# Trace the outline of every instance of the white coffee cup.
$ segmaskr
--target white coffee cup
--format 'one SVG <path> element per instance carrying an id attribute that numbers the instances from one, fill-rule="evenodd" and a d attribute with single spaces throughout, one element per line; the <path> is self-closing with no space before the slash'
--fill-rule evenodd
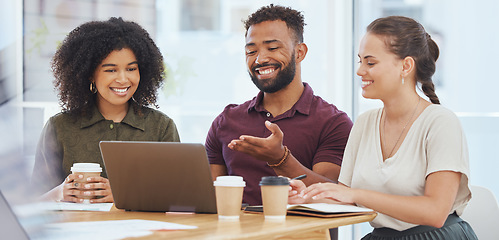
<path id="1" fill-rule="evenodd" d="M 242 177 L 238 176 L 219 176 L 214 183 L 216 193 L 216 197 L 218 218 L 221 219 L 238 220 L 240 216 L 241 211 L 242 199 L 245 185 L 245 182 Z"/>
<path id="2" fill-rule="evenodd" d="M 102 171 L 102 169 L 98 163 L 74 163 L 72 167 L 71 168 L 72 173 L 80 172 L 82 173 L 86 172 L 90 172 L 99 173 L 99 176 Z"/>

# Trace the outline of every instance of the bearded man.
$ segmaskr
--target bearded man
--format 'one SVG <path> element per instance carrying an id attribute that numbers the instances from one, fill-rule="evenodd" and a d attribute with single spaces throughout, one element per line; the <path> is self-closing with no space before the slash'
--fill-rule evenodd
<path id="1" fill-rule="evenodd" d="M 312 88 L 301 80 L 301 63 L 309 50 L 303 41 L 304 17 L 300 12 L 287 7 L 270 5 L 261 8 L 251 15 L 244 23 L 246 28 L 245 43 L 246 62 L 250 77 L 260 91 L 256 97 L 240 105 L 230 104 L 224 110 L 213 122 L 206 140 L 206 147 L 213 179 L 223 175 L 233 175 L 242 176 L 246 182 L 244 193 L 243 202 L 252 205 L 262 205 L 259 182 L 263 176 L 285 176 L 291 178 L 304 174 L 308 175 L 303 181 L 307 186 L 319 182 L 337 182 L 344 151 L 352 125 L 350 118 L 343 112 L 314 94 Z"/>

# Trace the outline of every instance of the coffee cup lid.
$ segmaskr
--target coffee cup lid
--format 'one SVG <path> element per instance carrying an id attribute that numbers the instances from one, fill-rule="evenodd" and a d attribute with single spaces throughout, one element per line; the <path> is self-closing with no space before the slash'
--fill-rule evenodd
<path id="1" fill-rule="evenodd" d="M 72 167 L 71 166 L 71 170 L 74 174 L 74 172 L 102 172 L 102 169 L 98 163 L 74 163 Z"/>
<path id="2" fill-rule="evenodd" d="M 215 182 L 214 180 L 214 186 L 218 186 L 237 187 L 244 187 L 246 186 L 245 182 L 241 176 L 218 176 L 216 180 Z"/>
<path id="3" fill-rule="evenodd" d="M 261 186 L 266 185 L 289 185 L 289 181 L 288 178 L 275 176 L 264 176 L 266 177 L 262 177 L 262 178 L 259 185 Z"/>

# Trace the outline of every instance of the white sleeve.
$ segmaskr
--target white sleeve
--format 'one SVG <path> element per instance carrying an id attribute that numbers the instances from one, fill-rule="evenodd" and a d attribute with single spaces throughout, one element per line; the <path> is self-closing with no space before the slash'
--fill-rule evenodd
<path id="1" fill-rule="evenodd" d="M 434 172 L 447 170 L 464 173 L 467 177 L 469 174 L 469 155 L 465 136 L 458 118 L 454 113 L 449 110 L 442 108 L 442 111 L 438 112 L 429 124 L 430 126 L 426 140 L 427 161 L 428 165 L 427 169 L 426 176 Z"/>

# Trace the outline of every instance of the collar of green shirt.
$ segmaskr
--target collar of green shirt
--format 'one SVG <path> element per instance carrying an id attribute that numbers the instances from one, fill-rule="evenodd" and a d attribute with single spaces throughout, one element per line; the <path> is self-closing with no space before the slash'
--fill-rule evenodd
<path id="1" fill-rule="evenodd" d="M 145 130 L 145 123 L 144 119 L 148 113 L 147 108 L 142 108 L 142 115 L 136 114 L 133 107 L 140 107 L 136 103 L 132 103 L 129 107 L 127 114 L 121 122 L 126 124 L 132 127 L 139 129 L 143 131 Z M 99 122 L 103 121 L 107 121 L 98 110 L 97 106 L 92 107 L 92 114 L 88 117 L 84 117 L 80 118 L 80 128 L 85 128 L 93 125 Z"/>

